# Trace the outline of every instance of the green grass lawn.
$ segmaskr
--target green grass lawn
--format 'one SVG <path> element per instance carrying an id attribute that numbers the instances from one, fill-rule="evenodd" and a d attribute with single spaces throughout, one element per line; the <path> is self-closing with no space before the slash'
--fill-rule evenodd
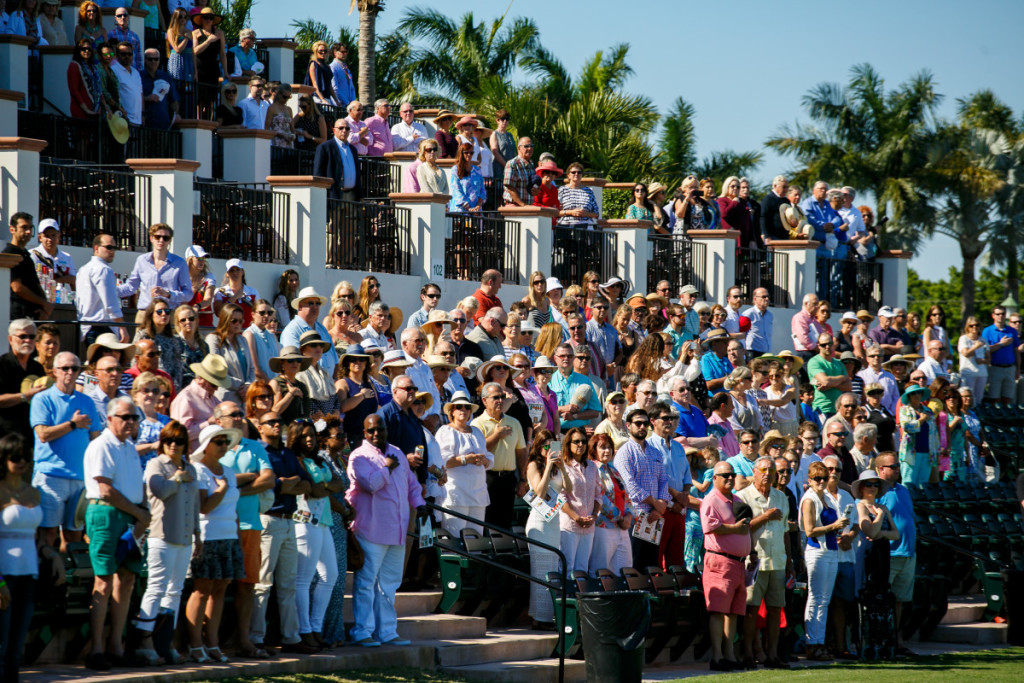
<path id="1" fill-rule="evenodd" d="M 776 683 L 806 680 L 827 681 L 863 681 L 867 683 L 907 683 L 953 681 L 964 683 L 971 681 L 983 681 L 987 683 L 1024 681 L 1024 649 L 1019 647 L 966 653 L 921 657 L 889 664 L 851 664 L 811 667 L 789 671 L 758 670 L 741 673 L 719 675 L 732 680 L 755 680 L 759 683 Z"/>

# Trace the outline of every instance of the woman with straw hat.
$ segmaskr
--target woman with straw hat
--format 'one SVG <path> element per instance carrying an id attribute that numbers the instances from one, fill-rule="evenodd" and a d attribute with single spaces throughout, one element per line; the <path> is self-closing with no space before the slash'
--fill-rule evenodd
<path id="1" fill-rule="evenodd" d="M 905 484 L 923 484 L 928 482 L 932 468 L 938 464 L 939 440 L 937 422 L 934 414 L 922 400 L 930 394 L 929 388 L 910 383 L 901 397 L 901 405 L 898 416 L 901 436 L 899 447 L 899 457 L 902 480 Z"/>
<path id="2" fill-rule="evenodd" d="M 331 343 L 321 338 L 319 333 L 315 330 L 309 330 L 301 335 L 299 348 L 302 355 L 310 358 L 311 362 L 307 368 L 299 372 L 297 378 L 309 389 L 310 407 L 310 413 L 334 414 L 340 411 L 339 386 L 340 380 L 336 382 L 332 376 L 323 368 L 319 361 L 325 352 L 333 347 Z"/>
<path id="3" fill-rule="evenodd" d="M 351 345 L 341 356 L 339 364 L 341 369 L 341 382 L 344 386 L 339 386 L 340 409 L 343 414 L 344 430 L 353 449 L 363 442 L 363 420 L 369 415 L 376 412 L 379 406 L 376 392 L 370 380 L 371 355 L 360 345 Z"/>
<path id="4" fill-rule="evenodd" d="M 436 127 L 434 138 L 437 143 L 439 158 L 455 158 L 459 145 L 458 141 L 455 135 L 450 132 L 451 125 L 458 117 L 452 112 L 443 108 L 433 120 Z"/>
<path id="5" fill-rule="evenodd" d="M 900 535 L 887 507 L 878 502 L 891 487 L 891 483 L 878 476 L 875 470 L 862 471 L 857 481 L 851 487 L 853 495 L 857 502 L 857 517 L 861 534 L 861 539 L 857 551 L 857 567 L 861 586 L 865 586 L 870 593 L 889 590 L 890 550 L 890 542 L 898 542 Z"/>
<path id="6" fill-rule="evenodd" d="M 282 423 L 286 425 L 297 419 L 309 417 L 310 413 L 309 389 L 298 377 L 299 373 L 309 368 L 313 359 L 302 354 L 299 348 L 292 346 L 282 348 L 279 356 L 270 359 L 270 369 L 278 374 L 270 382 L 274 395 L 273 411 L 278 413 Z"/>
<path id="7" fill-rule="evenodd" d="M 471 425 L 470 421 L 479 406 L 471 402 L 466 394 L 460 391 L 454 394 L 451 401 L 442 407 L 450 422 L 438 429 L 436 437 L 448 476 L 445 486 L 448 507 L 454 511 L 478 519 L 483 519 L 490 500 L 486 480 L 486 470 L 493 466 L 494 456 L 488 450 L 484 436 L 480 429 Z M 463 528 L 473 529 L 482 534 L 482 527 L 471 524 L 460 518 L 446 515 L 443 523 L 444 529 L 457 536 Z"/>

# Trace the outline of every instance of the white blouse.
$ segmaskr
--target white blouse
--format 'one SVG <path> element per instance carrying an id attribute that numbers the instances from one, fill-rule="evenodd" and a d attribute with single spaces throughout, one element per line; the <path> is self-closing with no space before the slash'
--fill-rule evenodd
<path id="1" fill-rule="evenodd" d="M 445 425 L 438 430 L 435 437 L 440 449 L 443 461 L 447 463 L 451 458 L 472 453 L 484 453 L 487 457 L 487 464 L 483 466 L 468 464 L 447 469 L 448 478 L 445 487 L 448 506 L 471 507 L 485 507 L 490 503 L 486 480 L 486 470 L 493 466 L 494 459 L 493 454 L 488 451 L 484 435 L 479 428 L 470 426 L 470 432 L 460 432 L 450 425 Z"/>

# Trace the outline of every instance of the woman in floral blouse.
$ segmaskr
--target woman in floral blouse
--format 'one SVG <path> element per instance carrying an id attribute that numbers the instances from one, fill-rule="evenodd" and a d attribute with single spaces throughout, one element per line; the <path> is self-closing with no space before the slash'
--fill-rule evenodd
<path id="1" fill-rule="evenodd" d="M 613 463 L 615 453 L 611 437 L 606 434 L 595 434 L 589 441 L 589 458 L 596 464 L 599 484 L 598 499 L 600 507 L 595 519 L 595 536 L 591 553 L 589 570 L 592 575 L 598 569 L 608 569 L 618 575 L 621 569 L 632 565 L 630 534 L 634 511 L 623 482 Z"/>

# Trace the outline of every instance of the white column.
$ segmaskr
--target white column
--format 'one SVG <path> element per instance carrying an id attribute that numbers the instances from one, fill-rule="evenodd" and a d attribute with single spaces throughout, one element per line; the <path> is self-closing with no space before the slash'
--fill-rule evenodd
<path id="1" fill-rule="evenodd" d="M 152 223 L 166 223 L 174 229 L 174 237 L 170 251 L 184 258 L 186 249 L 193 243 L 194 175 L 199 166 L 198 162 L 189 160 L 167 159 L 129 159 L 125 161 L 137 174 L 150 176 L 151 180 L 150 196 L 151 218 Z"/>
<path id="2" fill-rule="evenodd" d="M 445 244 L 447 229 L 446 208 L 450 199 L 449 195 L 425 193 L 390 193 L 389 198 L 397 208 L 410 210 L 411 246 L 413 250 L 411 257 L 410 275 L 421 278 L 423 282 L 429 281 L 440 282 L 445 279 Z"/>
<path id="3" fill-rule="evenodd" d="M 913 253 L 908 251 L 891 250 L 881 252 L 876 260 L 883 265 L 882 277 L 881 300 L 882 304 L 894 307 L 906 308 L 908 303 L 908 278 L 909 260 L 913 257 Z"/>
<path id="4" fill-rule="evenodd" d="M 552 221 L 557 218 L 557 210 L 549 207 L 529 206 L 504 206 L 499 208 L 499 212 L 508 220 L 514 220 L 520 223 L 519 267 L 520 283 L 528 285 L 530 275 L 536 270 L 547 274 L 551 274 L 553 246 Z"/>
<path id="5" fill-rule="evenodd" d="M 432 138 L 436 132 L 437 128 L 433 120 L 441 111 L 437 109 L 419 109 L 414 111 L 414 120 L 423 124 L 429 136 Z"/>
<path id="6" fill-rule="evenodd" d="M 399 186 L 401 189 L 401 182 L 404 177 L 404 172 L 416 159 L 416 152 L 392 152 L 385 154 L 383 158 L 387 160 L 390 164 L 399 168 Z"/>
<path id="7" fill-rule="evenodd" d="M 695 241 L 706 245 L 706 278 L 705 285 L 708 302 L 726 302 L 725 295 L 728 288 L 734 285 L 736 280 L 736 244 L 739 237 L 739 232 L 730 230 L 692 230 L 687 233 Z"/>
<path id="8" fill-rule="evenodd" d="M 28 37 L 4 34 L 0 36 L 0 89 L 28 94 L 28 47 L 32 41 Z"/>
<path id="9" fill-rule="evenodd" d="M 177 127 L 182 133 L 182 155 L 184 159 L 194 161 L 199 164 L 196 173 L 197 177 L 208 178 L 213 177 L 212 157 L 213 153 L 213 138 L 218 125 L 215 121 L 192 119 L 184 119 L 178 122 Z"/>
<path id="10" fill-rule="evenodd" d="M 620 277 L 630 282 L 636 291 L 647 291 L 647 269 L 650 256 L 650 248 L 648 236 L 653 225 L 652 221 L 619 219 L 603 221 L 603 230 L 612 231 L 616 234 L 617 248 L 617 269 Z"/>
<path id="11" fill-rule="evenodd" d="M 0 254 L 0 291 L 5 293 L 10 291 L 10 271 L 21 262 L 21 257 L 15 254 Z M 11 322 L 10 296 L 5 294 L 4 296 L 0 296 L 0 321 Z M 7 223 L 6 215 L 4 219 L 6 225 Z"/>
<path id="12" fill-rule="evenodd" d="M 18 137 L 0 138 L 0 212 L 0 220 L 3 226 L 8 226 L 10 216 L 18 212 L 27 212 L 38 220 L 40 195 L 39 191 L 40 183 L 39 156 L 41 151 L 48 145 L 45 141 Z"/>
<path id="13" fill-rule="evenodd" d="M 802 305 L 803 298 L 807 293 L 816 293 L 816 251 L 820 243 L 813 240 L 773 240 L 771 245 L 774 250 L 788 255 L 788 277 L 787 288 L 789 292 L 792 306 L 794 310 L 799 310 Z M 778 306 L 779 302 L 772 301 L 772 305 Z"/>
<path id="14" fill-rule="evenodd" d="M 17 137 L 18 133 L 18 105 L 25 97 L 25 93 L 6 90 L 0 90 L 0 137 Z"/>
<path id="15" fill-rule="evenodd" d="M 247 183 L 263 183 L 270 174 L 271 170 L 270 157 L 271 159 L 270 142 L 276 134 L 270 130 L 236 129 L 222 129 L 216 133 L 223 141 L 223 180 Z"/>
<path id="16" fill-rule="evenodd" d="M 263 39 L 258 41 L 261 46 L 267 48 L 269 65 L 268 63 L 263 75 L 268 81 L 273 80 L 290 84 L 293 79 L 294 71 L 294 51 L 298 45 L 289 39 Z"/>
<path id="17" fill-rule="evenodd" d="M 598 215 L 604 218 L 603 209 L 603 191 L 608 181 L 604 178 L 586 177 L 581 180 L 583 186 L 590 187 L 595 197 L 598 208 Z"/>
<path id="18" fill-rule="evenodd" d="M 74 46 L 45 46 L 39 48 L 42 61 L 43 77 L 44 112 L 55 113 L 65 116 L 71 116 L 71 102 L 67 78 L 67 71 L 75 50 Z"/>
<path id="19" fill-rule="evenodd" d="M 304 283 L 315 287 L 318 292 L 329 294 L 335 283 L 328 282 L 325 261 L 327 245 L 327 191 L 332 185 L 331 179 L 313 176 L 270 176 L 265 179 L 275 191 L 283 192 L 289 196 L 290 226 L 274 226 L 280 231 L 288 230 L 289 264 L 306 266 L 306 273 Z"/>

